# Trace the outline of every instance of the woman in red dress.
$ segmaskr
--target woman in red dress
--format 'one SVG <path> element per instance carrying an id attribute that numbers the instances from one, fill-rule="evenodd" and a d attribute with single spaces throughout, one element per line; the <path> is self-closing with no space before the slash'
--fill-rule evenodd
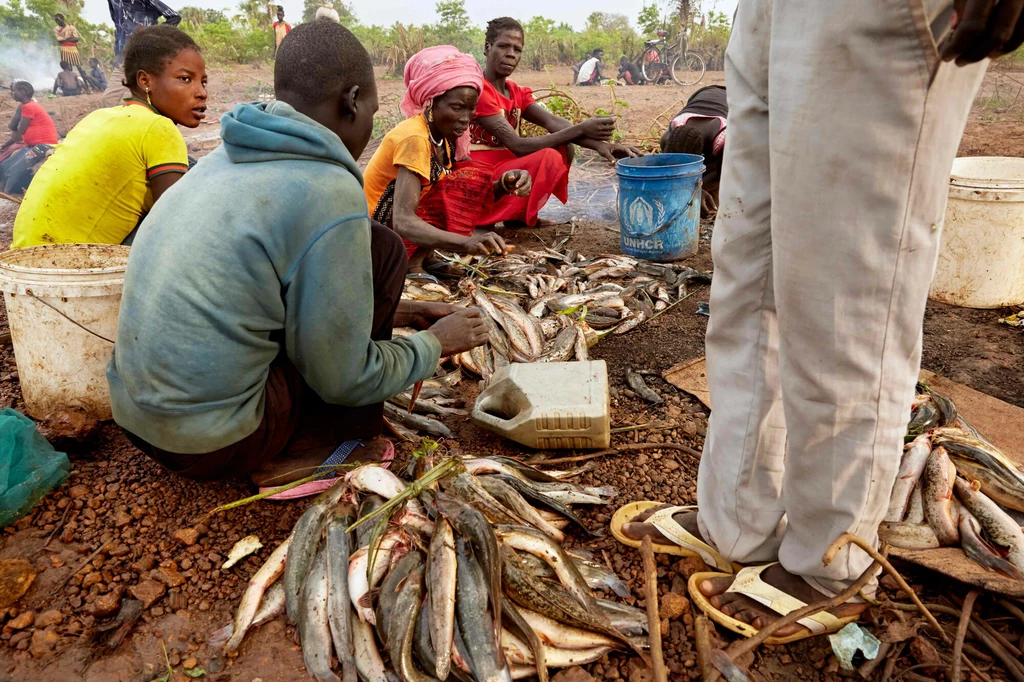
<path id="1" fill-rule="evenodd" d="M 483 88 L 478 101 L 475 119 L 470 129 L 472 165 L 480 167 L 489 167 L 495 179 L 507 170 L 523 169 L 529 172 L 534 187 L 528 197 L 506 196 L 480 217 L 481 226 L 496 223 L 538 225 L 537 214 L 553 194 L 564 204 L 567 200 L 568 174 L 573 155 L 572 143 L 594 150 L 613 163 L 618 158 L 638 155 L 638 150 L 609 142 L 615 127 L 614 117 L 595 117 L 575 125 L 551 113 L 536 103 L 531 90 L 508 80 L 517 67 L 522 55 L 525 34 L 519 21 L 504 17 L 490 21 L 487 26 L 484 51 L 486 59 Z M 519 123 L 523 119 L 544 128 L 549 134 L 533 137 L 519 137 Z"/>

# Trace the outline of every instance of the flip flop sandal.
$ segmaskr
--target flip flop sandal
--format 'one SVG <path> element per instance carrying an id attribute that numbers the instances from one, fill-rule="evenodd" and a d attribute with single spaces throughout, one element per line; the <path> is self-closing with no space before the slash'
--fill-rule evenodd
<path id="1" fill-rule="evenodd" d="M 655 541 L 651 543 L 655 552 L 685 557 L 695 556 L 701 558 L 708 566 L 730 574 L 734 572 L 734 567 L 727 561 L 712 547 L 686 530 L 671 517 L 680 511 L 693 511 L 697 508 L 693 506 L 672 506 L 653 513 L 645 522 L 655 526 L 664 536 L 672 540 L 673 544 L 666 544 Z M 662 504 L 654 501 L 638 501 L 619 508 L 612 517 L 610 528 L 612 534 L 621 544 L 638 549 L 641 545 L 641 541 L 626 537 L 622 531 L 624 524 L 630 522 L 641 513 Z"/>
<path id="2" fill-rule="evenodd" d="M 783 616 L 806 606 L 803 601 L 761 580 L 761 573 L 773 564 L 743 568 L 739 571 L 727 591 L 749 597 Z M 688 581 L 688 590 L 691 600 L 713 621 L 744 637 L 752 637 L 759 631 L 755 627 L 725 614 L 712 605 L 699 588 L 701 581 L 729 576 L 722 573 L 702 572 L 693 574 Z M 850 623 L 858 620 L 859 616 L 839 618 L 824 610 L 796 622 L 808 629 L 784 637 L 770 636 L 764 642 L 770 645 L 786 644 L 819 635 L 836 633 Z"/>
<path id="3" fill-rule="evenodd" d="M 343 463 L 357 447 L 364 447 L 359 440 L 349 440 L 339 445 L 314 473 L 324 470 L 321 477 L 282 492 L 269 496 L 264 499 L 279 501 L 297 499 L 317 495 L 332 487 L 337 482 L 339 470 L 332 468 Z M 385 447 L 381 457 L 380 464 L 384 469 L 388 468 L 395 457 L 394 447 L 390 440 L 385 440 Z M 259 487 L 261 493 L 273 490 L 280 486 Z"/>

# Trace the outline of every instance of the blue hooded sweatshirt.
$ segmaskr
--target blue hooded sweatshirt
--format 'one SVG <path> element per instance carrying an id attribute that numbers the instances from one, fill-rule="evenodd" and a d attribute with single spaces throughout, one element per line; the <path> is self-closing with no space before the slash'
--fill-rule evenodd
<path id="1" fill-rule="evenodd" d="M 369 223 L 360 170 L 339 136 L 282 102 L 239 105 L 222 119 L 223 144 L 165 192 L 142 223 L 132 248 L 126 273 L 115 351 L 107 370 L 114 418 L 123 427 L 161 450 L 183 454 L 204 454 L 239 441 L 254 432 L 263 418 L 263 396 L 270 365 L 282 347 L 310 386 L 328 403 L 356 406 L 384 401 L 434 373 L 441 345 L 429 331 L 391 341 L 370 340 L 373 306 Z"/>

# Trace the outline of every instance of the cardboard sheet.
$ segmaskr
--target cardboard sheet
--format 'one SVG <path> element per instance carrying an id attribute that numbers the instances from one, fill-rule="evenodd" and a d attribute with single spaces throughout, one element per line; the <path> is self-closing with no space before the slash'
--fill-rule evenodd
<path id="1" fill-rule="evenodd" d="M 961 414 L 991 442 L 998 447 L 1013 461 L 1024 470 L 1024 410 L 923 369 L 919 378 L 937 391 L 951 398 Z M 1015 597 L 1024 597 L 1024 582 L 1010 579 L 983 568 L 969 559 L 959 548 L 945 548 L 930 550 L 915 550 L 891 548 L 890 555 L 912 562 L 974 586 Z M 701 357 L 677 364 L 662 374 L 664 379 L 678 388 L 694 396 L 707 407 L 711 408 L 706 375 L 705 359 Z"/>

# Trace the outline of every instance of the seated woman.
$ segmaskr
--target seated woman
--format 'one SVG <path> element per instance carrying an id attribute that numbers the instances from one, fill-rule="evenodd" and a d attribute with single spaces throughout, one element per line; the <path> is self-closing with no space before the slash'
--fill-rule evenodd
<path id="1" fill-rule="evenodd" d="M 185 33 L 167 23 L 135 30 L 125 47 L 125 81 L 133 96 L 122 106 L 95 110 L 78 123 L 34 177 L 15 220 L 13 248 L 53 243 L 124 243 L 156 201 L 189 168 L 186 144 L 175 124 L 196 128 L 205 116 L 207 94 L 205 64 L 197 44 Z"/>
<path id="2" fill-rule="evenodd" d="M 564 204 L 567 200 L 568 173 L 572 158 L 571 142 L 592 149 L 613 163 L 617 157 L 637 155 L 636 150 L 608 142 L 614 131 L 614 117 L 595 117 L 576 125 L 551 113 L 536 103 L 531 90 L 508 79 L 516 69 L 521 58 L 524 44 L 524 31 L 518 21 L 504 17 L 490 21 L 487 26 L 484 50 L 486 61 L 484 72 L 485 80 L 470 133 L 472 141 L 471 154 L 474 167 L 489 169 L 495 179 L 511 168 L 523 168 L 531 174 L 533 189 L 528 197 L 508 199 L 495 205 L 480 216 L 480 226 L 503 221 L 507 226 L 525 224 L 533 227 L 538 224 L 537 214 L 553 194 Z M 519 127 L 522 118 L 543 128 L 550 134 L 520 138 Z"/>
<path id="3" fill-rule="evenodd" d="M 10 194 L 20 193 L 27 184 L 25 157 L 34 145 L 55 145 L 58 141 L 58 133 L 52 120 L 45 110 L 33 99 L 34 87 L 26 81 L 16 81 L 11 84 L 11 96 L 19 104 L 11 123 L 11 136 L 0 148 L 0 191 Z"/>
<path id="4" fill-rule="evenodd" d="M 702 179 L 703 187 L 701 214 L 702 218 L 707 218 L 716 213 L 727 126 L 728 106 L 725 85 L 711 85 L 694 92 L 683 108 L 670 123 L 659 141 L 662 153 L 683 153 L 703 155 L 705 168 Z"/>
<path id="5" fill-rule="evenodd" d="M 503 253 L 506 249 L 504 241 L 496 233 L 475 229 L 488 222 L 482 217 L 511 199 L 531 195 L 531 178 L 528 172 L 512 167 L 493 177 L 489 169 L 462 166 L 457 163 L 468 159 L 469 131 L 484 77 L 474 58 L 450 46 L 437 46 L 423 50 L 412 57 L 405 67 L 404 78 L 407 90 L 400 107 L 407 118 L 384 137 L 364 172 L 364 189 L 371 216 L 376 221 L 392 227 L 405 241 L 412 271 L 421 271 L 424 258 L 435 248 L 473 254 Z"/>

